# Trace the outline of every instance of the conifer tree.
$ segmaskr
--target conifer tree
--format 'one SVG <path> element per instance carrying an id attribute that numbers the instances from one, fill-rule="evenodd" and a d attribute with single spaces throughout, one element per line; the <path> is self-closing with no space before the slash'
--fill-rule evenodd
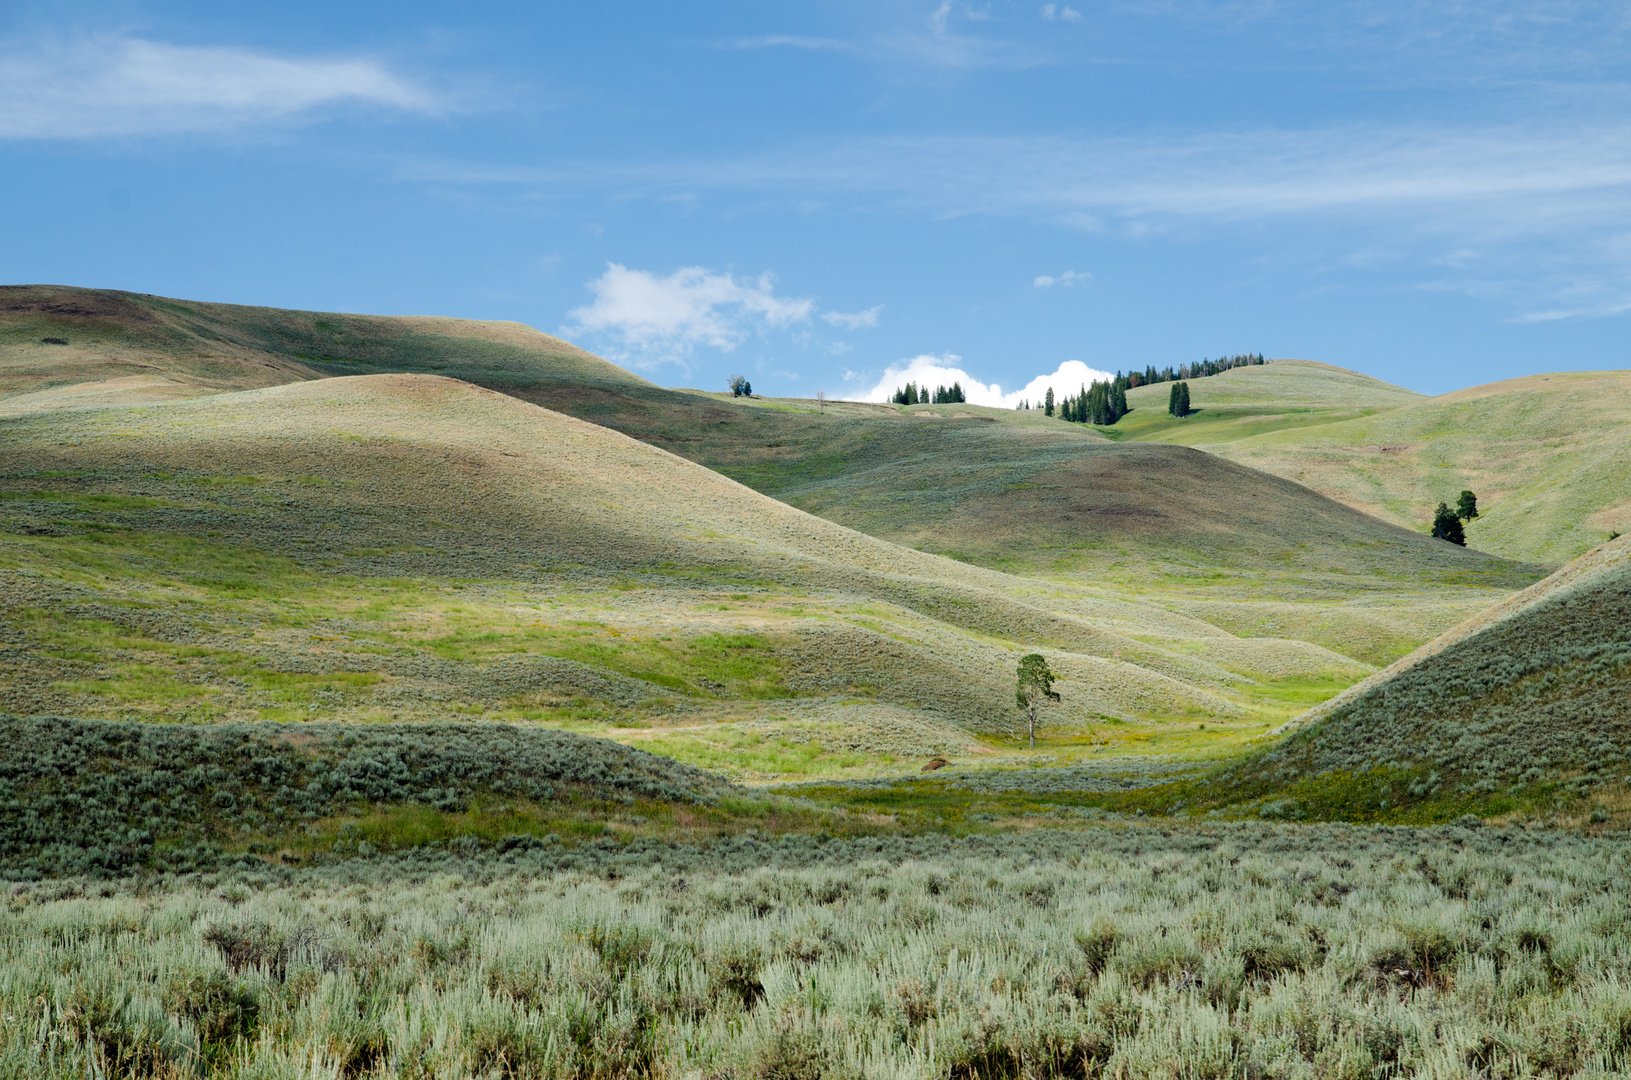
<path id="1" fill-rule="evenodd" d="M 1050 417 L 1054 415 L 1055 409 L 1055 396 L 1053 388 L 1049 387 L 1045 393 L 1044 402 L 1044 409 L 1045 415 Z"/>
<path id="2" fill-rule="evenodd" d="M 1456 511 L 1457 516 L 1464 521 L 1469 521 L 1479 516 L 1476 497 L 1475 493 L 1469 490 L 1463 490 L 1460 494 Z"/>
<path id="3" fill-rule="evenodd" d="M 1187 417 L 1191 412 L 1190 392 L 1187 381 L 1180 381 L 1177 385 L 1178 392 L 1177 413 L 1178 417 Z"/>
<path id="4" fill-rule="evenodd" d="M 1461 520 L 1445 503 L 1441 502 L 1436 508 L 1432 532 L 1432 536 L 1464 547 L 1466 542 Z"/>
<path id="5" fill-rule="evenodd" d="M 1169 392 L 1169 401 L 1168 410 L 1170 415 L 1177 416 L 1179 415 L 1178 411 L 1179 391 L 1178 385 L 1175 381 L 1171 386 Z"/>

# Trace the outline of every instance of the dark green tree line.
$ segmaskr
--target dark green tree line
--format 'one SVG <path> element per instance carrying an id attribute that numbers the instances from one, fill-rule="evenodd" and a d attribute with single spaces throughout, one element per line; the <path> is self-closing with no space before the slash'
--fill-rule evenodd
<path id="1" fill-rule="evenodd" d="M 891 400 L 896 405 L 966 403 L 966 394 L 959 382 L 955 382 L 949 387 L 937 386 L 931 394 L 926 384 L 920 387 L 915 383 L 907 383 L 903 388 L 897 388 Z"/>

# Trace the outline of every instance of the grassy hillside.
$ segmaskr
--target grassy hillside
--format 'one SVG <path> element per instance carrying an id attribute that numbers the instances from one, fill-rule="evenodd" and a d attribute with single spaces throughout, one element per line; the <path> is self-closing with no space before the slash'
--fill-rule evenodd
<path id="1" fill-rule="evenodd" d="M 14 417 L 0 425 L 0 616 L 9 646 L 0 659 L 0 709 L 16 713 L 202 722 L 310 718 L 379 721 L 478 715 L 599 732 L 745 778 L 864 774 L 937 755 L 967 766 L 1003 758 L 1016 652 L 1043 650 L 1071 686 L 1038 759 L 1064 761 L 1119 745 L 1135 751 L 1222 752 L 1369 673 L 1367 664 L 1310 641 L 1232 633 L 1200 619 L 1067 581 L 1022 579 L 891 544 L 809 515 L 638 440 L 463 383 L 431 376 L 375 376 L 313 382 L 177 402 Z"/>
<path id="2" fill-rule="evenodd" d="M 1483 515 L 1467 527 L 1469 545 L 1513 558 L 1556 563 L 1570 559 L 1602 541 L 1610 531 L 1631 529 L 1631 466 L 1622 450 L 1631 439 L 1631 372 L 1578 372 L 1531 376 L 1455 392 L 1399 410 L 1307 431 L 1268 434 L 1209 448 L 1245 464 L 1291 478 L 1368 512 L 1418 527 L 1430 519 L 1433 506 L 1468 488 L 1477 492 Z"/>
<path id="3" fill-rule="evenodd" d="M 1235 368 L 1214 376 L 1189 380 L 1193 414 L 1180 420 L 1167 412 L 1171 383 L 1153 384 L 1128 390 L 1129 414 L 1112 427 L 1099 429 L 1112 438 L 1200 446 L 1227 443 L 1260 434 L 1314 428 L 1382 413 L 1424 400 L 1422 395 L 1346 369 L 1305 360 L 1275 360 L 1263 365 Z"/>
<path id="4" fill-rule="evenodd" d="M 1624 615 L 1631 607 L 1631 539 L 1620 539 L 1586 555 L 1545 580 L 1474 617 L 1387 668 L 1295 719 L 1288 739 L 1183 791 L 1161 795 L 1168 806 L 1179 797 L 1200 808 L 1296 817 L 1342 817 L 1351 820 L 1442 820 L 1462 811 L 1518 818 L 1541 813 L 1582 826 L 1623 822 L 1631 806 L 1631 715 L 1624 698 L 1631 681 L 1631 632 Z"/>
<path id="5" fill-rule="evenodd" d="M 1610 532 L 1631 530 L 1631 468 L 1621 450 L 1631 438 L 1631 372 L 1567 372 L 1531 376 L 1467 389 L 1429 399 L 1348 372 L 1302 361 L 1279 361 L 1190 382 L 1196 414 L 1180 421 L 1165 414 L 1166 386 L 1139 387 L 1128 394 L 1135 411 L 1106 433 L 1117 439 L 1161 441 L 1192 446 L 1294 481 L 1365 512 L 1414 529 L 1425 529 L 1439 500 L 1453 504 L 1461 489 L 1476 491 L 1483 515 L 1467 527 L 1469 545 L 1505 557 L 1557 565 L 1600 543 Z"/>
<path id="6" fill-rule="evenodd" d="M 12 289 L 0 322 L 0 361 L 31 392 L 0 401 L 0 411 L 45 410 L 159 393 L 150 386 L 82 380 L 138 370 L 163 373 L 165 395 L 231 389 L 226 375 L 208 385 L 193 369 L 204 355 L 240 354 L 256 379 L 287 380 L 371 370 L 438 371 L 603 425 L 717 470 L 763 493 L 871 535 L 1001 570 L 1065 578 L 1115 597 L 1136 596 L 1220 624 L 1237 635 L 1299 638 L 1370 664 L 1387 663 L 1536 575 L 1528 568 L 1469 555 L 1364 517 L 1297 487 L 1178 447 L 1114 445 L 1093 430 L 1030 413 L 965 406 L 893 406 L 758 399 L 660 389 L 551 337 L 510 325 L 444 320 L 345 316 L 190 303 L 73 289 Z M 1320 365 L 1287 362 L 1197 381 L 1214 385 L 1207 393 L 1244 395 L 1269 379 L 1280 396 L 1323 406 L 1353 401 L 1375 408 L 1408 392 Z M 65 349 L 105 358 L 90 374 L 67 363 Z M 40 392 L 41 380 L 81 382 Z M 48 335 L 70 341 L 69 347 L 40 345 Z"/>
<path id="7" fill-rule="evenodd" d="M 583 386 L 656 389 L 649 383 L 570 344 L 518 324 L 429 317 L 380 317 L 203 303 L 114 291 L 52 286 L 0 286 L 0 414 L 140 400 L 157 401 L 254 388 L 328 376 L 396 372 L 435 372 L 498 388 L 559 380 Z"/>
<path id="8" fill-rule="evenodd" d="M 1594 779 L 1619 781 L 1618 766 L 1631 767 L 1631 714 L 1623 700 L 1631 679 L 1631 627 L 1624 615 L 1631 607 L 1631 537 L 1596 550 L 1543 581 L 1461 625 L 1296 721 L 1307 730 L 1287 746 L 1286 754 L 1305 757 L 1314 770 L 1428 766 L 1488 789 L 1587 771 Z"/>

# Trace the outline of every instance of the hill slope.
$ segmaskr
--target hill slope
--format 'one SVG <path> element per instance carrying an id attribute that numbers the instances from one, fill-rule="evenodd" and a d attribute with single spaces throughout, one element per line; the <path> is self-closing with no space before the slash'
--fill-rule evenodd
<path id="1" fill-rule="evenodd" d="M 1171 383 L 1159 383 L 1130 389 L 1127 396 L 1132 411 L 1113 427 L 1100 429 L 1112 438 L 1200 446 L 1226 443 L 1264 433 L 1314 428 L 1397 409 L 1424 400 L 1420 394 L 1353 371 L 1311 361 L 1287 359 L 1233 369 L 1214 376 L 1188 380 L 1193 414 L 1180 420 L 1167 412 Z"/>
<path id="2" fill-rule="evenodd" d="M 1263 760 L 1292 775 L 1386 768 L 1432 774 L 1422 785 L 1455 784 L 1476 793 L 1585 773 L 1587 783 L 1615 781 L 1631 762 L 1631 621 L 1631 538 L 1622 538 L 1581 558 L 1545 580 L 1455 628 L 1381 672 L 1296 719 L 1301 730 Z"/>
<path id="3" fill-rule="evenodd" d="M 1483 514 L 1467 527 L 1471 546 L 1510 558 L 1557 564 L 1601 542 L 1608 532 L 1631 530 L 1631 465 L 1622 449 L 1631 442 L 1631 372 L 1565 372 L 1531 376 L 1469 388 L 1429 399 L 1348 372 L 1303 361 L 1277 361 L 1189 383 L 1197 414 L 1181 421 L 1165 414 L 1165 384 L 1129 391 L 1135 411 L 1107 432 L 1114 438 L 1187 444 L 1296 482 L 1365 512 L 1414 529 L 1425 528 L 1438 501 L 1453 503 L 1461 489 L 1476 491 Z"/>
<path id="4" fill-rule="evenodd" d="M 652 384 L 572 345 L 522 325 L 435 317 L 386 317 L 298 311 L 186 301 L 115 291 L 52 286 L 0 286 L 0 414 L 138 400 L 165 400 L 261 387 L 329 376 L 411 371 L 440 373 L 488 386 L 532 385 L 555 379 L 584 386 L 652 388 Z"/>
<path id="5" fill-rule="evenodd" d="M 428 719 L 467 714 L 623 731 L 618 737 L 744 776 L 871 766 L 886 758 L 972 754 L 971 740 L 1009 721 L 1015 651 L 1042 650 L 1071 686 L 1055 729 L 1074 739 L 1086 723 L 1180 724 L 1184 737 L 1203 719 L 1216 740 L 1278 720 L 1366 674 L 1365 665 L 1309 641 L 1238 636 L 1197 618 L 1070 584 L 1021 579 L 897 546 L 804 513 L 681 458 L 606 429 L 454 380 L 417 374 L 322 380 L 175 402 L 18 416 L 0 425 L 0 711 L 175 720 Z"/>
<path id="6" fill-rule="evenodd" d="M 1571 558 L 1600 542 L 1608 531 L 1631 529 L 1631 462 L 1623 450 L 1631 441 L 1631 372 L 1576 372 L 1533 376 L 1467 389 L 1386 413 L 1310 430 L 1267 434 L 1208 448 L 1242 463 L 1293 479 L 1354 506 L 1405 524 L 1425 523 L 1437 501 L 1452 501 L 1462 488 L 1476 491 L 1483 515 L 1467 527 L 1469 545 L 1514 558 L 1555 562 Z"/>
<path id="7" fill-rule="evenodd" d="M 1028 413 L 964 406 L 890 407 L 837 402 L 819 411 L 808 402 L 736 401 L 726 396 L 664 390 L 574 347 L 519 325 L 444 319 L 353 316 L 200 303 L 62 287 L 0 288 L 0 395 L 0 414 L 211 392 L 370 371 L 440 372 L 618 430 L 710 467 L 771 496 L 872 535 L 1008 570 L 1071 572 L 1121 566 L 1122 576 L 1225 567 L 1232 571 L 1293 571 L 1295 592 L 1306 593 L 1312 576 L 1328 576 L 1331 593 L 1346 598 L 1371 592 L 1376 579 L 1441 580 L 1500 588 L 1528 582 L 1523 569 L 1468 557 L 1321 500 L 1296 487 L 1177 448 L 1115 446 L 1090 429 Z M 1197 381 L 1197 395 L 1233 400 L 1260 394 L 1321 405 L 1361 403 L 1369 407 L 1414 397 L 1408 391 L 1323 365 L 1289 361 Z M 68 346 L 40 344 L 55 335 Z"/>

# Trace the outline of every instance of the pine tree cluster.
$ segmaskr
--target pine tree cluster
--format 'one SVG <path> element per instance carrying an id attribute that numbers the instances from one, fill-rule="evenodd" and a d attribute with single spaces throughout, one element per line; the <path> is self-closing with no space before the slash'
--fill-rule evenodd
<path id="1" fill-rule="evenodd" d="M 1077 395 L 1064 398 L 1059 406 L 1059 415 L 1064 420 L 1077 423 L 1090 423 L 1096 425 L 1113 425 L 1130 410 L 1126 400 L 1127 381 L 1119 375 L 1116 379 L 1108 381 L 1096 381 L 1080 390 Z"/>
<path id="2" fill-rule="evenodd" d="M 1169 403 L 1168 408 L 1169 414 L 1180 418 L 1185 417 L 1193 411 L 1191 407 L 1189 389 L 1186 381 L 1180 381 L 1172 384 L 1169 396 Z"/>
<path id="3" fill-rule="evenodd" d="M 1150 366 L 1143 371 L 1117 372 L 1113 378 L 1083 387 L 1075 397 L 1068 396 L 1056 401 L 1053 389 L 1048 387 L 1042 407 L 1048 417 L 1057 414 L 1067 421 L 1105 426 L 1114 424 L 1130 410 L 1126 400 L 1126 390 L 1140 386 L 1164 382 L 1183 385 L 1183 412 L 1175 411 L 1179 392 L 1176 385 L 1168 408 L 1174 415 L 1183 416 L 1189 413 L 1187 380 L 1212 376 L 1238 367 L 1262 365 L 1267 362 L 1260 353 L 1242 354 L 1160 369 Z M 906 391 L 897 391 L 896 403 L 912 403 L 909 399 L 903 401 L 902 394 L 911 392 L 910 384 Z M 1031 409 L 1037 406 L 1023 400 L 1017 408 Z"/>
<path id="4" fill-rule="evenodd" d="M 914 383 L 908 383 L 902 388 L 897 388 L 891 402 L 898 405 L 966 403 L 965 393 L 959 382 L 955 382 L 949 387 L 937 386 L 931 394 L 926 384 L 920 387 Z"/>

